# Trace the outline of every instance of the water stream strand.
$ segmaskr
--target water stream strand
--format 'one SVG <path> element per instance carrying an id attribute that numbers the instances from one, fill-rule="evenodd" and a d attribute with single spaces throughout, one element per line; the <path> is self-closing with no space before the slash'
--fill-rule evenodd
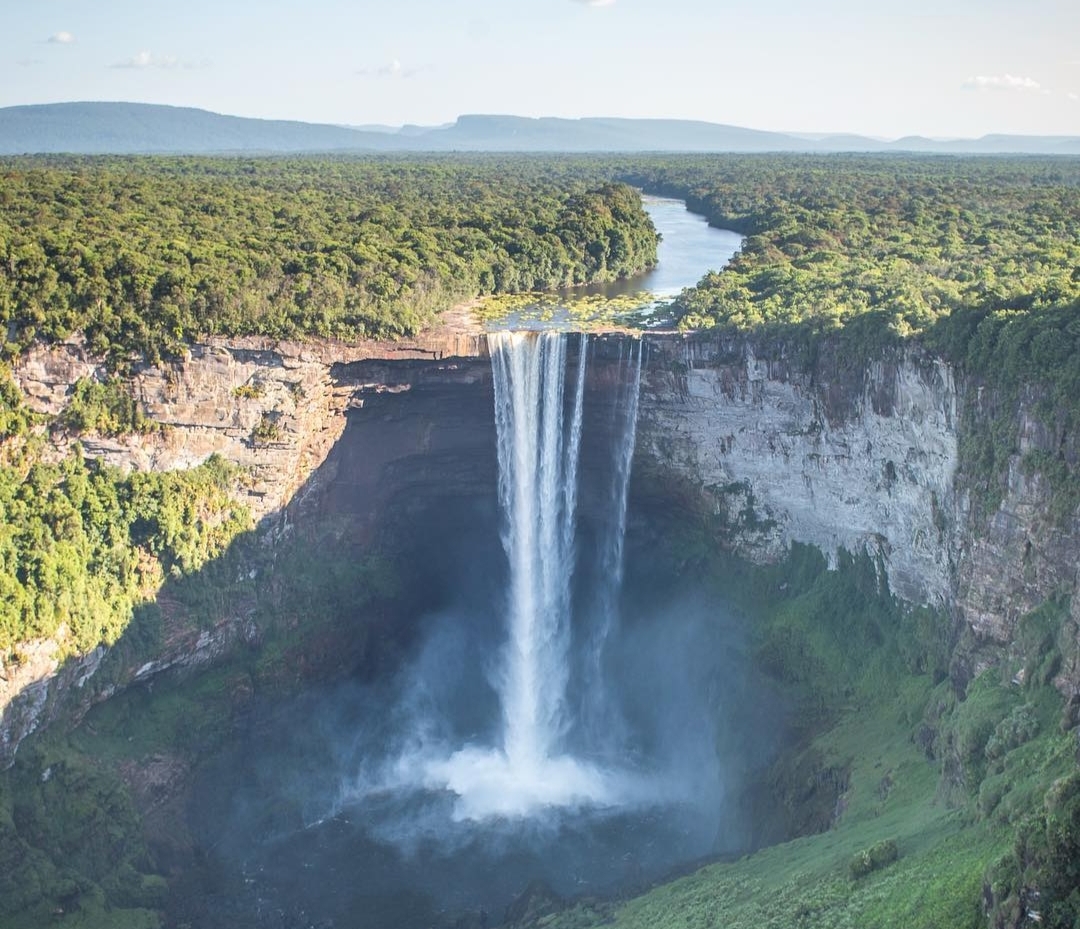
<path id="1" fill-rule="evenodd" d="M 504 749 L 511 766 L 532 767 L 553 754 L 563 730 L 567 669 L 570 585 L 573 568 L 573 546 L 576 491 L 566 490 L 577 483 L 577 446 L 580 440 L 579 397 L 575 397 L 575 410 L 569 436 L 564 436 L 564 386 L 566 339 L 558 333 L 494 333 L 489 337 L 495 384 L 495 412 L 498 443 L 500 501 L 504 517 L 503 543 L 510 565 L 508 600 L 508 634 L 501 686 L 504 727 Z"/>
<path id="2" fill-rule="evenodd" d="M 593 751 L 603 751 L 619 741 L 621 728 L 615 708 L 609 705 L 604 684 L 603 660 L 606 643 L 619 623 L 618 602 L 623 580 L 625 535 L 629 484 L 635 441 L 643 352 L 642 342 L 621 347 L 611 418 L 613 478 L 609 486 L 609 519 L 604 525 L 598 544 L 598 572 L 590 634 L 585 650 L 583 674 L 585 683 L 581 723 Z"/>

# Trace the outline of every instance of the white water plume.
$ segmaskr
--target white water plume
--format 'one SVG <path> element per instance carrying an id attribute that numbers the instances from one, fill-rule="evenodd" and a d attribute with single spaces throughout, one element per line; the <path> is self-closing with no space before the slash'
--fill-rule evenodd
<path id="1" fill-rule="evenodd" d="M 499 686 L 504 720 L 503 748 L 510 766 L 525 770 L 552 755 L 565 728 L 564 708 L 568 671 L 570 588 L 574 565 L 574 522 L 576 514 L 577 458 L 584 377 L 578 376 L 573 418 L 566 436 L 563 411 L 566 338 L 556 333 L 497 333 L 489 336 L 494 376 L 500 500 L 505 526 L 502 540 L 510 566 L 507 617 L 509 632 Z M 579 372 L 583 373 L 584 356 L 579 353 Z"/>
<path id="2" fill-rule="evenodd" d="M 507 637 L 496 682 L 502 713 L 502 746 L 490 748 L 469 747 L 426 765 L 426 785 L 448 789 L 458 796 L 454 815 L 460 819 L 524 815 L 538 808 L 617 805 L 632 791 L 627 776 L 603 770 L 566 752 L 563 740 L 572 724 L 566 703 L 571 664 L 571 595 L 575 566 L 575 531 L 587 353 L 585 335 L 578 336 L 572 398 L 566 398 L 568 336 L 554 332 L 502 332 L 488 334 L 493 371 L 503 545 L 509 565 L 506 619 Z M 605 540 L 604 571 L 611 592 L 602 599 L 610 615 L 620 582 L 627 487 L 633 444 L 642 351 L 620 363 L 619 378 L 633 386 L 619 393 L 616 429 L 622 440 L 617 446 L 611 502 L 614 515 Z M 598 652 L 613 621 L 609 614 L 591 635 L 588 647 Z M 603 682 L 594 679 L 587 687 L 600 691 Z"/>

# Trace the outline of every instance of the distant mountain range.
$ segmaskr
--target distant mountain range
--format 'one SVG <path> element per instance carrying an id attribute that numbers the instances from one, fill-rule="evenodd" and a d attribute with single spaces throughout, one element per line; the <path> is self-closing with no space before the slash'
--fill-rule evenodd
<path id="1" fill-rule="evenodd" d="M 226 116 L 199 109 L 134 103 L 80 102 L 0 108 L 0 154 L 51 153 L 274 153 L 370 151 L 603 152 L 898 152 L 1062 154 L 1080 155 L 1080 136 L 988 135 L 978 139 L 936 140 L 914 136 L 888 141 L 855 135 L 799 135 L 687 120 L 606 118 L 531 118 L 497 115 L 464 115 L 447 126 L 355 127 Z"/>

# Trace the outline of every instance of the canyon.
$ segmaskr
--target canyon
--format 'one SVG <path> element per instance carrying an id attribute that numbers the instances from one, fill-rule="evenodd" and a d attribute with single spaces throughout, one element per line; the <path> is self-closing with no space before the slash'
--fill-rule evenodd
<path id="1" fill-rule="evenodd" d="M 1074 592 L 1080 555 L 1080 524 L 1054 517 L 1050 483 L 1023 459 L 1032 450 L 1057 454 L 1063 437 L 1037 413 L 1037 397 L 1026 397 L 1009 413 L 1021 434 L 1000 501 L 988 514 L 977 507 L 957 465 L 964 431 L 982 428 L 974 398 L 985 390 L 920 348 L 889 350 L 862 367 L 852 367 L 834 345 L 809 363 L 783 342 L 677 333 L 643 334 L 643 371 L 631 506 L 681 506 L 721 522 L 730 550 L 753 561 L 777 560 L 793 542 L 813 545 L 834 560 L 839 549 L 871 555 L 890 589 L 907 604 L 939 607 L 962 642 L 953 666 L 959 685 L 990 664 L 1008 660 L 1019 618 L 1048 598 Z M 116 439 L 79 437 L 83 453 L 127 469 L 188 467 L 217 452 L 249 470 L 242 494 L 268 547 L 305 522 L 348 513 L 347 545 L 368 550 L 450 498 L 492 494 L 494 482 L 491 373 L 483 334 L 462 328 L 389 344 L 276 343 L 268 340 L 220 340 L 193 346 L 187 358 L 167 366 L 136 369 L 131 382 L 135 395 L 162 431 Z M 0 764 L 10 764 L 22 739 L 63 712 L 79 714 L 124 685 L 172 668 L 205 664 L 260 635 L 248 616 L 223 616 L 214 628 L 171 628 L 163 652 L 100 687 L 93 682 L 105 649 L 63 660 L 59 643 L 30 642 L 0 664 Z M 77 378 L 100 376 L 103 364 L 75 341 L 29 352 L 13 373 L 32 408 L 56 415 Z M 1070 706 L 1080 700 L 1079 614 L 1075 605 L 1065 631 L 1064 663 L 1054 682 Z M 628 335 L 609 332 L 591 337 L 591 380 L 608 377 Z M 266 417 L 276 425 L 273 441 L 255 442 L 251 432 Z M 58 436 L 53 454 L 67 455 L 72 440 Z"/>

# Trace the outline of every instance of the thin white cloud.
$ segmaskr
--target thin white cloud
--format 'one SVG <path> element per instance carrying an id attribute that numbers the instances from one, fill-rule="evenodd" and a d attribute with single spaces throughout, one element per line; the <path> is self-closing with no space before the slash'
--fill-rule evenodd
<path id="1" fill-rule="evenodd" d="M 1076 101 L 1080 101 L 1080 97 L 1077 93 L 1071 92 L 1067 92 L 1066 95 L 1069 100 Z"/>
<path id="2" fill-rule="evenodd" d="M 153 69 L 163 69 L 168 70 L 180 68 L 187 70 L 195 69 L 209 66 L 209 60 L 193 61 L 182 60 L 173 55 L 160 55 L 144 50 L 129 58 L 112 64 L 108 67 L 115 69 L 132 69 L 136 70 Z"/>
<path id="3" fill-rule="evenodd" d="M 406 68 L 396 57 L 390 63 L 374 68 L 363 68 L 356 71 L 357 75 L 368 77 L 388 79 L 405 79 L 413 77 L 423 69 L 416 67 Z"/>
<path id="4" fill-rule="evenodd" d="M 1042 90 L 1041 85 L 1032 78 L 1016 76 L 1007 73 L 1002 75 L 981 75 L 968 78 L 964 83 L 964 88 L 974 90 L 1036 92 Z"/>
<path id="5" fill-rule="evenodd" d="M 26 58 L 24 59 L 20 59 L 15 62 L 18 67 L 33 67 L 44 63 L 43 59 L 33 58 Z"/>
<path id="6" fill-rule="evenodd" d="M 155 55 L 149 51 L 141 51 L 130 58 L 110 65 L 111 68 L 124 69 L 169 68 L 176 68 L 179 63 L 175 56 L 161 56 Z"/>
<path id="7" fill-rule="evenodd" d="M 616 0 L 575 0 L 576 3 L 592 7 L 603 7 L 615 5 Z"/>
<path id="8" fill-rule="evenodd" d="M 55 44 L 72 44 L 76 42 L 74 34 L 68 31 L 60 31 L 50 36 L 47 40 L 48 43 Z"/>

